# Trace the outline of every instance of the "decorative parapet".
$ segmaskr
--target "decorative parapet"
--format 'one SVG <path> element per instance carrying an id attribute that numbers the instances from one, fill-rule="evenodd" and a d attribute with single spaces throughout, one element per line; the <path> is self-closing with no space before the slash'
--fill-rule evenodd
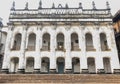
<path id="1" fill-rule="evenodd" d="M 75 21 L 79 22 L 84 21 L 82 22 L 86 21 L 89 22 L 87 21 L 92 21 L 97 22 L 95 21 L 102 22 L 100 21 L 105 22 L 107 21 L 110 22 L 112 21 L 112 16 L 110 12 L 110 9 L 108 1 L 106 4 L 107 8 L 105 9 L 97 9 L 94 2 L 92 3 L 93 7 L 92 9 L 85 9 L 82 7 L 82 3 L 79 3 L 79 7 L 75 8 L 70 8 L 67 3 L 64 7 L 60 4 L 59 3 L 58 7 L 55 7 L 55 3 L 51 8 L 44 8 L 42 7 L 42 3 L 40 0 L 39 7 L 36 9 L 29 9 L 28 7 L 28 3 L 26 3 L 25 9 L 15 9 L 15 5 L 15 3 L 14 3 L 12 8 L 14 8 L 14 10 L 12 10 L 11 9 L 9 18 L 10 22 L 23 22 L 27 21 L 28 23 L 28 21 L 41 22 L 50 22 L 52 21 L 57 22 L 68 21 L 66 22 L 70 21 L 74 22 Z"/>

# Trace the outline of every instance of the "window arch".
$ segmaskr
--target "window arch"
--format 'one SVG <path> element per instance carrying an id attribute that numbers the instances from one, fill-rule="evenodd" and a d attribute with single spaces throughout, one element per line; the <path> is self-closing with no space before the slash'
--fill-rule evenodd
<path id="1" fill-rule="evenodd" d="M 108 50 L 108 44 L 107 40 L 106 35 L 105 33 L 100 33 L 100 38 L 101 50 L 103 51 Z"/>
<path id="2" fill-rule="evenodd" d="M 103 62 L 105 73 L 111 73 L 111 67 L 110 58 L 108 57 L 104 57 L 103 60 Z"/>
<path id="3" fill-rule="evenodd" d="M 28 48 L 27 46 L 28 51 L 34 51 L 35 50 L 36 42 L 36 34 L 32 33 L 29 35 L 28 42 Z"/>
<path id="4" fill-rule="evenodd" d="M 71 36 L 71 50 L 74 51 L 80 50 L 79 47 L 79 43 L 78 34 L 76 33 L 72 33 Z"/>
<path id="5" fill-rule="evenodd" d="M 47 57 L 43 57 L 41 61 L 41 73 L 49 73 L 50 63 L 50 59 Z"/>
<path id="6" fill-rule="evenodd" d="M 57 63 L 56 62 L 57 66 L 57 70 L 58 74 L 63 74 L 65 71 L 65 58 L 63 57 L 58 57 L 56 61 Z"/>
<path id="7" fill-rule="evenodd" d="M 58 33 L 60 34 L 57 34 L 57 50 L 64 50 L 64 35 L 62 33 Z"/>
<path id="8" fill-rule="evenodd" d="M 50 34 L 48 33 L 44 33 L 46 34 L 43 34 L 42 40 L 43 38 L 42 43 L 42 50 L 46 51 L 50 50 Z"/>
<path id="9" fill-rule="evenodd" d="M 17 57 L 13 57 L 12 59 L 11 57 L 10 64 L 10 72 L 15 73 L 17 72 L 19 64 L 19 58 Z"/>
<path id="10" fill-rule="evenodd" d="M 90 33 L 86 33 L 85 37 L 86 41 L 86 49 L 87 51 L 91 51 L 94 50 L 93 41 L 92 35 Z"/>
<path id="11" fill-rule="evenodd" d="M 77 57 L 73 57 L 72 60 L 72 69 L 73 73 L 80 73 L 80 59 Z"/>
<path id="12" fill-rule="evenodd" d="M 88 69 L 89 73 L 96 73 L 96 72 L 95 59 L 93 57 L 89 57 L 88 59 L 87 57 L 87 61 Z"/>
<path id="13" fill-rule="evenodd" d="M 21 44 L 21 40 L 22 36 L 21 33 L 17 33 L 15 36 L 13 48 L 13 50 L 20 50 Z"/>
<path id="14" fill-rule="evenodd" d="M 34 69 L 34 58 L 32 57 L 28 57 L 26 61 L 26 73 L 33 73 Z"/>

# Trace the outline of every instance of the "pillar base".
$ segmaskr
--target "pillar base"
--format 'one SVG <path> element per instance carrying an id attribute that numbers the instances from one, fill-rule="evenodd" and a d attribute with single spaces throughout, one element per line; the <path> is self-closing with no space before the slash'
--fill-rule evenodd
<path id="1" fill-rule="evenodd" d="M 2 69 L 1 72 L 3 74 L 8 74 L 9 72 L 9 70 L 7 69 Z"/>
<path id="2" fill-rule="evenodd" d="M 71 74 L 72 73 L 72 69 L 66 69 L 65 72 L 65 74 Z"/>
<path id="3" fill-rule="evenodd" d="M 80 74 L 80 72 L 73 72 L 73 74 Z"/>
<path id="4" fill-rule="evenodd" d="M 105 74 L 113 74 L 110 72 L 105 72 Z"/>
<path id="5" fill-rule="evenodd" d="M 82 69 L 81 73 L 84 74 L 88 74 L 89 73 L 88 69 Z"/>
<path id="6" fill-rule="evenodd" d="M 120 69 L 114 69 L 114 74 L 120 74 Z"/>
<path id="7" fill-rule="evenodd" d="M 25 69 L 18 69 L 17 73 L 20 74 L 25 74 Z"/>
<path id="8" fill-rule="evenodd" d="M 89 74 L 96 74 L 96 72 L 89 72 Z"/>
<path id="9" fill-rule="evenodd" d="M 50 69 L 49 72 L 51 74 L 56 74 L 56 72 L 57 74 L 56 69 Z"/>
<path id="10" fill-rule="evenodd" d="M 16 74 L 16 72 L 9 72 L 9 74 Z"/>
<path id="11" fill-rule="evenodd" d="M 40 69 L 34 69 L 34 72 L 32 73 L 36 74 L 40 74 Z"/>
<path id="12" fill-rule="evenodd" d="M 25 72 L 25 74 L 33 74 L 33 72 Z"/>
<path id="13" fill-rule="evenodd" d="M 105 74 L 105 73 L 104 69 L 97 69 L 97 73 L 100 74 Z"/>
<path id="14" fill-rule="evenodd" d="M 49 72 L 40 72 L 40 74 L 49 74 Z"/>

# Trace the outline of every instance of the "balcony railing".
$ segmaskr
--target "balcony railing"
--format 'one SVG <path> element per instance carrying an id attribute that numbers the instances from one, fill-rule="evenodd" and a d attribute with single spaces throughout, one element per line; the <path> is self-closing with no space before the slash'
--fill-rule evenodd
<path id="1" fill-rule="evenodd" d="M 71 49 L 71 51 L 80 51 L 80 50 L 79 46 L 72 46 Z"/>
<path id="2" fill-rule="evenodd" d="M 86 46 L 86 51 L 95 51 L 94 47 L 92 46 Z"/>
<path id="3" fill-rule="evenodd" d="M 112 50 L 108 48 L 108 46 L 102 45 L 101 47 L 101 51 L 109 51 Z"/>
<path id="4" fill-rule="evenodd" d="M 42 49 L 40 50 L 45 51 L 49 51 L 50 50 L 50 46 L 42 46 Z"/>
<path id="5" fill-rule="evenodd" d="M 35 51 L 35 46 L 28 46 L 27 49 L 27 51 Z"/>
<path id="6" fill-rule="evenodd" d="M 20 50 L 20 46 L 13 46 L 12 50 Z"/>

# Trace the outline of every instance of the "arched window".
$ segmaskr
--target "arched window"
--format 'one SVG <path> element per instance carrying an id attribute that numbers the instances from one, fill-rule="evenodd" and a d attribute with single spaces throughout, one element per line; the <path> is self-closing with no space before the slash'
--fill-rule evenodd
<path id="1" fill-rule="evenodd" d="M 72 59 L 72 69 L 73 73 L 80 73 L 80 59 L 75 57 L 73 58 Z"/>
<path id="2" fill-rule="evenodd" d="M 86 43 L 86 50 L 89 51 L 93 51 L 94 49 L 92 36 L 90 33 L 88 33 L 85 35 Z"/>
<path id="3" fill-rule="evenodd" d="M 91 57 L 87 59 L 87 61 L 88 69 L 89 73 L 96 73 L 95 62 L 94 58 L 91 58 Z"/>
<path id="4" fill-rule="evenodd" d="M 41 73 L 49 73 L 49 69 L 50 61 L 48 57 L 43 57 L 41 61 Z"/>
<path id="5" fill-rule="evenodd" d="M 101 46 L 101 50 L 104 51 L 108 50 L 108 46 L 106 36 L 104 33 L 100 33 L 100 40 Z"/>
<path id="6" fill-rule="evenodd" d="M 29 35 L 28 44 L 28 49 L 27 47 L 28 51 L 34 51 L 35 50 L 36 42 L 36 35 L 33 33 Z"/>
<path id="7" fill-rule="evenodd" d="M 34 69 L 34 58 L 33 57 L 29 57 L 28 59 L 27 57 L 26 64 L 26 71 L 25 69 L 26 73 L 33 73 Z"/>
<path id="8" fill-rule="evenodd" d="M 58 74 L 63 74 L 64 73 L 65 65 L 65 59 L 63 57 L 59 57 L 58 59 L 57 57 L 57 70 Z"/>
<path id="9" fill-rule="evenodd" d="M 103 60 L 103 62 L 105 73 L 111 73 L 111 69 L 110 58 L 104 57 Z"/>
<path id="10" fill-rule="evenodd" d="M 72 33 L 71 36 L 71 49 L 72 51 L 76 51 L 81 50 L 79 48 L 79 44 L 78 35 L 76 33 Z"/>
<path id="11" fill-rule="evenodd" d="M 17 57 L 15 57 L 11 59 L 10 64 L 10 72 L 15 73 L 17 72 L 19 63 L 19 58 Z"/>
<path id="12" fill-rule="evenodd" d="M 42 49 L 43 51 L 47 51 L 50 50 L 50 35 L 47 33 L 45 33 L 42 38 L 43 38 L 42 43 Z"/>
<path id="13" fill-rule="evenodd" d="M 64 50 L 64 35 L 61 33 L 60 32 L 57 36 L 57 50 Z"/>
<path id="14" fill-rule="evenodd" d="M 13 50 L 20 50 L 21 45 L 21 41 L 22 35 L 19 33 L 15 35 L 14 43 L 13 48 Z"/>

